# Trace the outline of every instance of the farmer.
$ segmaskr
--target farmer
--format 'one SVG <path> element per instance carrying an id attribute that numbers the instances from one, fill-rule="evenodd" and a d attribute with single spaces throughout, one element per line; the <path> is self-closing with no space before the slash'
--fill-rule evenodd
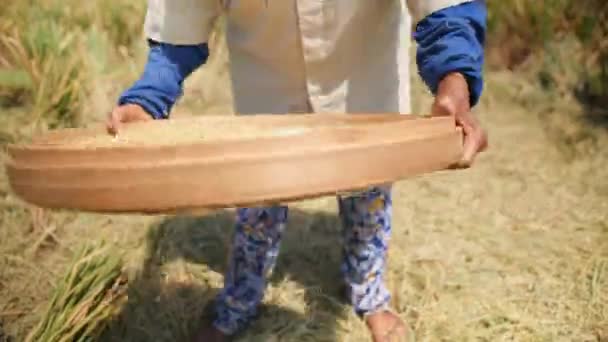
<path id="1" fill-rule="evenodd" d="M 395 0 L 148 0 L 145 30 L 150 46 L 148 60 L 140 79 L 120 96 L 117 106 L 108 117 L 108 131 L 116 135 L 123 123 L 155 119 L 168 119 L 173 106 L 181 95 L 183 82 L 193 71 L 205 63 L 210 53 L 207 42 L 215 20 L 222 14 L 227 18 L 227 34 L 235 109 L 238 114 L 323 112 L 344 113 L 410 113 L 410 92 L 409 49 L 411 33 L 418 44 L 416 58 L 419 74 L 435 97 L 432 114 L 454 116 L 464 133 L 464 154 L 460 167 L 469 167 L 477 154 L 487 148 L 486 134 L 471 113 L 471 108 L 477 104 L 483 88 L 482 73 L 486 18 L 486 3 L 478 0 L 407 0 L 407 6 Z M 366 322 L 374 341 L 407 340 L 410 329 L 389 307 L 390 296 L 383 279 L 386 269 L 386 256 L 391 230 L 391 186 L 372 188 L 360 194 L 338 198 L 344 233 L 342 273 L 354 311 Z M 224 287 L 215 302 L 216 320 L 200 329 L 195 341 L 225 341 L 250 323 L 264 294 L 267 278 L 275 265 L 283 232 L 288 219 L 288 208 L 283 206 L 252 208 L 237 209 L 233 247 Z"/>

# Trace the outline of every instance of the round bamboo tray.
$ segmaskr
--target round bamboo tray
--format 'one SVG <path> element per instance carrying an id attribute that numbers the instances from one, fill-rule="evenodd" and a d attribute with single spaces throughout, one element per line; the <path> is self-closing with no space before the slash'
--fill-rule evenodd
<path id="1" fill-rule="evenodd" d="M 156 121 L 126 125 L 118 137 L 109 136 L 103 128 L 58 130 L 36 138 L 31 143 L 8 146 L 9 159 L 6 165 L 10 184 L 14 192 L 25 201 L 41 207 L 105 213 L 137 213 L 160 214 L 190 210 L 227 208 L 282 203 L 363 189 L 372 186 L 394 182 L 410 176 L 445 169 L 460 159 L 462 151 L 462 134 L 450 117 L 425 118 L 395 114 L 323 115 L 290 115 L 218 116 Z"/>

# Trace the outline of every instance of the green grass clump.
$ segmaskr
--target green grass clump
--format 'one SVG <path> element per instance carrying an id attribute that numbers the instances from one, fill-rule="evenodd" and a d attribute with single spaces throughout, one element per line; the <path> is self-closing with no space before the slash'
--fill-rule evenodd
<path id="1" fill-rule="evenodd" d="M 573 35 L 583 43 L 584 50 L 577 53 L 597 52 L 608 44 L 608 2 L 601 0 L 585 0 L 581 1 L 565 0 L 548 0 L 544 1 L 524 0 L 506 1 L 488 1 L 488 26 L 490 38 L 488 42 L 491 49 L 498 49 L 505 54 L 517 52 L 524 55 L 537 54 L 543 54 L 548 45 L 556 40 L 560 40 L 566 35 Z M 599 58 L 597 53 L 587 57 L 594 60 Z M 521 62 L 521 60 L 513 59 L 508 61 L 514 63 Z"/>
<path id="2" fill-rule="evenodd" d="M 501 69 L 507 68 L 512 69 L 532 64 L 541 66 L 537 74 L 543 86 L 562 88 L 571 93 L 575 93 L 579 100 L 594 107 L 608 106 L 608 49 L 608 2 L 604 0 L 548 0 L 544 1 L 528 0 L 514 0 L 512 1 L 488 1 L 488 60 L 493 67 Z M 532 60 L 537 60 L 541 63 L 527 63 Z"/>
<path id="3" fill-rule="evenodd" d="M 133 54 L 132 48 L 134 43 L 141 40 L 142 13 L 145 5 L 143 1 L 127 1 L 107 0 L 91 2 L 45 0 L 47 1 L 19 1 L 9 0 L 0 14 L 3 20 L 0 29 L 0 67 L 19 73 L 26 73 L 30 102 L 30 121 L 35 127 L 49 128 L 78 126 L 83 124 L 83 112 L 87 109 L 85 105 L 92 96 L 97 96 L 98 81 L 106 75 L 121 61 Z M 22 91 L 22 85 L 16 86 L 12 83 L 0 80 L 0 92 L 8 98 L 11 92 Z"/>

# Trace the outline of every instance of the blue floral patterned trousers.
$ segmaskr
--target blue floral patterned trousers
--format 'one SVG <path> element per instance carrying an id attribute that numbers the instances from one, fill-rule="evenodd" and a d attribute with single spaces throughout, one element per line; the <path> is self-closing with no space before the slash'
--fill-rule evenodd
<path id="1" fill-rule="evenodd" d="M 216 318 L 213 324 L 223 332 L 230 335 L 244 328 L 256 314 L 256 310 L 263 298 L 267 279 L 276 263 L 282 236 L 288 219 L 288 208 L 284 206 L 262 208 L 242 208 L 237 210 L 236 227 L 228 270 L 225 275 L 225 286 L 216 299 Z M 390 298 L 389 293 L 383 281 L 388 243 L 391 231 L 392 200 L 390 186 L 372 188 L 365 192 L 346 197 L 338 196 L 340 215 L 343 226 L 343 259 L 341 269 L 345 283 L 348 287 L 350 299 L 356 313 L 360 315 L 365 315 L 386 308 Z"/>

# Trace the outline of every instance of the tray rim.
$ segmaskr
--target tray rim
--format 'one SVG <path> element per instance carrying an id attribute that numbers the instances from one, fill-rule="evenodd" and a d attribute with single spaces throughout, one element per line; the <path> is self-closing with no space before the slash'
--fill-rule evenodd
<path id="1" fill-rule="evenodd" d="M 298 146 L 298 148 L 282 150 L 228 153 L 214 156 L 189 156 L 173 159 L 129 162 L 128 159 L 118 163 L 111 160 L 102 160 L 94 163 L 62 164 L 36 164 L 28 162 L 29 156 L 25 156 L 26 161 L 14 159 L 10 155 L 5 162 L 5 166 L 13 169 L 28 170 L 69 170 L 78 169 L 82 170 L 111 169 L 117 170 L 133 168 L 145 169 L 159 167 L 174 167 L 188 164 L 197 163 L 210 165 L 234 162 L 243 162 L 259 160 L 285 159 L 300 157 L 304 158 L 313 155 L 333 154 L 352 150 L 383 146 L 388 146 L 405 142 L 412 142 L 449 134 L 455 131 L 462 132 L 461 128 L 457 127 L 453 131 L 433 133 L 420 131 L 406 136 L 394 136 L 388 139 L 378 141 L 356 142 L 348 142 L 334 146 Z M 184 147 L 186 154 L 197 145 L 163 149 L 153 149 L 159 153 L 170 153 Z M 281 137 L 285 139 L 277 139 L 276 143 L 293 142 L 293 137 Z M 146 153 L 138 148 L 120 151 L 125 153 L 129 152 Z M 95 154 L 96 150 L 88 150 L 91 154 Z M 345 129 L 349 133 L 353 132 L 349 129 Z M 246 144 L 247 140 L 239 143 Z"/>
<path id="2" fill-rule="evenodd" d="M 258 138 L 254 137 L 219 139 L 180 144 L 139 144 L 127 145 L 86 147 L 70 146 L 63 143 L 59 144 L 53 144 L 38 142 L 45 136 L 51 136 L 50 140 L 61 139 L 56 136 L 69 131 L 76 136 L 93 132 L 101 133 L 106 130 L 100 126 L 96 128 L 70 128 L 51 131 L 41 135 L 31 143 L 11 143 L 6 145 L 10 156 L 13 151 L 27 150 L 36 151 L 85 151 L 144 149 L 148 150 L 162 148 L 168 148 L 184 146 L 195 146 L 216 145 L 237 142 L 250 142 L 265 138 L 269 140 L 308 134 L 312 131 L 320 130 L 334 130 L 359 128 L 364 125 L 374 127 L 398 124 L 410 124 L 414 123 L 424 125 L 445 122 L 445 124 L 455 122 L 451 116 L 430 116 L 426 117 L 400 114 L 334 114 L 338 116 L 351 118 L 358 116 L 361 122 L 354 126 L 346 125 L 339 127 L 335 127 L 330 124 L 324 124 L 307 128 L 306 132 L 283 136 L 277 136 L 265 135 Z M 331 116 L 333 114 L 257 114 L 255 115 L 242 115 L 234 116 L 234 121 L 249 120 L 276 120 L 289 121 L 288 117 L 304 116 L 308 117 L 319 116 Z M 133 123 L 125 125 L 126 130 L 142 129 L 147 125 L 172 125 L 168 122 L 180 122 L 187 123 L 191 118 L 177 118 L 165 120 L 156 120 L 139 123 Z M 219 120 L 228 116 L 206 116 L 194 119 L 196 121 Z M 367 119 L 384 118 L 388 121 L 370 123 L 363 120 Z M 291 126 L 292 124 L 278 126 Z"/>
<path id="3" fill-rule="evenodd" d="M 400 170 L 400 176 L 397 176 L 393 173 L 392 179 L 381 178 L 362 180 L 357 184 L 353 184 L 348 186 L 326 186 L 327 191 L 318 191 L 318 185 L 315 191 L 310 191 L 305 194 L 296 195 L 293 191 L 289 196 L 283 194 L 281 198 L 271 198 L 263 199 L 259 196 L 248 195 L 247 200 L 234 201 L 230 204 L 228 200 L 221 201 L 217 200 L 214 205 L 209 199 L 206 205 L 202 205 L 203 201 L 189 205 L 177 204 L 173 205 L 165 204 L 161 206 L 157 205 L 153 209 L 150 204 L 147 208 L 131 206 L 130 210 L 123 205 L 123 209 L 117 209 L 117 204 L 112 204 L 98 205 L 96 209 L 87 208 L 86 205 L 49 205 L 48 194 L 53 193 L 53 190 L 61 189 L 64 191 L 75 191 L 75 193 L 95 193 L 95 191 L 109 191 L 119 187 L 94 188 L 88 187 L 84 188 L 59 186 L 52 188 L 48 186 L 33 186 L 22 184 L 11 184 L 11 188 L 15 185 L 21 189 L 22 195 L 24 188 L 32 188 L 43 189 L 47 194 L 47 199 L 40 201 L 35 200 L 30 202 L 36 202 L 45 207 L 50 207 L 56 209 L 63 209 L 102 213 L 146 213 L 161 214 L 171 212 L 181 212 L 190 210 L 213 209 L 217 209 L 271 203 L 292 202 L 312 198 L 325 196 L 342 192 L 349 192 L 354 190 L 363 189 L 375 185 L 379 185 L 396 182 L 406 177 L 416 176 L 420 171 L 412 172 L 406 167 L 402 173 Z M 459 155 L 462 151 L 461 146 L 454 146 L 450 155 L 445 157 L 438 156 L 432 163 L 432 166 L 417 166 L 418 170 L 425 169 L 421 172 L 439 171 L 447 169 L 451 163 L 455 162 L 456 154 L 454 151 L 458 150 Z M 171 186 L 176 186 L 176 189 L 190 188 L 190 184 L 186 184 L 182 181 L 174 184 L 164 183 L 159 185 L 158 182 L 153 186 L 146 184 L 136 184 L 125 189 L 124 196 L 129 196 L 129 189 L 140 189 L 139 193 L 145 193 L 147 188 L 159 188 Z M 415 143 L 426 144 L 432 144 L 435 139 L 439 140 L 444 139 L 444 143 L 462 138 L 461 132 L 453 132 L 441 136 L 437 136 L 417 141 Z M 230 198 L 230 193 L 224 197 Z M 147 203 L 154 203 L 154 199 Z M 409 153 L 412 154 L 412 146 Z M 448 161 L 447 158 L 454 158 Z M 405 141 L 400 144 L 406 144 Z"/>
<path id="4" fill-rule="evenodd" d="M 340 122 L 346 122 L 358 115 L 359 125 L 318 125 L 297 134 L 212 140 L 181 144 L 163 144 L 120 146 L 78 147 L 47 144 L 11 144 L 5 164 L 10 187 L 17 196 L 31 204 L 49 208 L 102 213 L 144 213 L 163 214 L 196 210 L 212 210 L 258 204 L 291 202 L 334 194 L 356 191 L 371 186 L 391 183 L 423 173 L 446 170 L 462 156 L 462 130 L 451 116 L 434 116 L 426 117 L 398 114 L 388 114 L 385 121 L 371 123 L 366 121 L 378 119 L 382 114 L 338 114 Z M 245 185 L 241 191 L 231 182 L 241 183 L 249 171 L 256 175 L 256 166 L 260 170 L 257 177 L 269 188 L 259 185 Z M 107 191 L 125 188 L 123 195 L 129 197 L 129 189 L 135 189 L 135 195 L 145 201 L 140 205 Z M 375 165 L 366 162 L 366 152 L 376 151 L 377 155 L 370 159 L 377 163 L 385 163 L 389 169 L 374 171 L 365 165 Z M 302 180 L 292 185 L 292 180 L 281 174 L 274 185 L 273 175 L 282 168 L 292 171 L 291 177 L 301 176 Z M 221 199 L 205 198 L 205 194 L 190 194 L 190 188 L 206 191 L 223 191 Z M 275 118 L 286 126 L 299 127 L 289 122 L 291 115 L 270 114 L 264 118 Z M 311 139 L 321 137 L 315 144 L 282 149 L 287 144 Z M 221 153 L 229 145 L 232 152 L 228 154 L 217 153 L 213 158 L 208 155 L 197 156 L 197 148 Z M 157 192 L 161 194 L 165 186 L 167 199 L 145 198 Z M 90 129 L 70 129 L 70 135 L 89 133 Z M 259 146 L 273 146 L 268 150 L 252 148 L 255 142 L 265 142 Z M 98 153 L 106 153 L 107 161 L 94 160 Z M 302 161 L 308 159 L 316 162 L 320 171 Z M 345 176 L 342 167 L 354 168 L 358 170 Z M 129 155 L 145 155 L 150 161 L 143 157 L 129 162 Z M 301 114 L 300 118 L 313 121 L 316 115 Z M 111 183 L 112 172 L 120 182 L 117 186 Z M 214 181 L 206 182 L 222 172 L 227 173 Z M 320 174 L 318 179 L 307 179 L 308 174 Z M 94 196 L 98 195 L 97 201 L 83 197 L 87 194 Z M 433 148 L 430 154 L 416 148 Z M 88 162 L 80 163 L 78 159 L 86 155 Z M 57 198 L 53 198 L 53 190 L 61 191 Z M 249 147 L 245 152 L 238 153 L 239 147 Z M 77 199 L 66 197 L 70 192 L 76 194 Z M 84 187 L 73 180 L 81 177 Z M 170 175 L 157 182 L 158 175 Z M 101 203 L 104 199 L 111 202 L 113 197 L 116 203 Z M 390 162 L 399 164 L 390 170 Z M 224 120 L 227 116 L 215 116 L 219 120 Z M 234 116 L 232 120 L 239 120 L 244 116 Z M 196 119 L 201 121 L 208 120 L 208 116 Z M 54 131 L 59 140 L 62 132 Z M 51 205 L 62 200 L 64 205 Z M 158 120 L 146 123 L 161 124 Z M 254 115 L 244 118 L 255 120 Z M 37 194 L 39 199 L 31 198 Z"/>

